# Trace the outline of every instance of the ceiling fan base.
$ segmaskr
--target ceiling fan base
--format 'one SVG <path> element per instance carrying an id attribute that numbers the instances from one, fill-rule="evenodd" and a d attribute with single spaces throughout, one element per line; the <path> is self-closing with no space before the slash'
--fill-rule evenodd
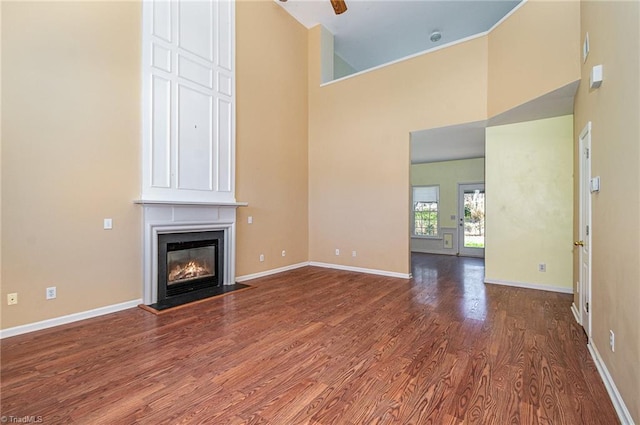
<path id="1" fill-rule="evenodd" d="M 343 13 L 347 10 L 347 6 L 344 0 L 330 0 L 333 8 L 336 15 L 339 15 Z"/>

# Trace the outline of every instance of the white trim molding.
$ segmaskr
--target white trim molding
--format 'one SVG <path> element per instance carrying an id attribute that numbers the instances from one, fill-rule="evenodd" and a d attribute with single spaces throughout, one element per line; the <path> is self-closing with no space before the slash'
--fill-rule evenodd
<path id="1" fill-rule="evenodd" d="M 448 249 L 411 249 L 412 254 L 413 253 L 418 253 L 431 254 L 442 255 L 457 256 L 458 254 L 450 249 L 446 248 Z"/>
<path id="2" fill-rule="evenodd" d="M 571 310 L 577 323 L 581 325 L 582 324 L 581 322 L 579 313 L 575 303 L 572 303 L 571 308 Z"/>
<path id="3" fill-rule="evenodd" d="M 485 278 L 485 284 L 492 284 L 515 287 L 529 289 L 548 291 L 569 294 L 573 294 L 573 288 L 547 285 L 531 283 L 510 281 L 494 279 Z"/>
<path id="4" fill-rule="evenodd" d="M 124 310 L 138 306 L 142 302 L 141 298 L 121 303 L 98 308 L 82 312 L 67 315 L 28 324 L 0 330 L 0 339 L 6 338 L 32 332 L 50 328 L 100 316 Z"/>
<path id="5" fill-rule="evenodd" d="M 236 206 L 237 205 L 204 205 L 160 203 L 143 203 L 143 225 L 144 229 L 143 242 L 143 303 L 149 305 L 158 301 L 158 235 L 161 234 L 220 230 L 224 232 L 224 263 L 223 284 L 230 285 L 235 283 Z"/>
<path id="6" fill-rule="evenodd" d="M 264 271 L 246 275 L 236 277 L 236 282 L 243 282 L 255 279 L 272 275 L 292 270 L 304 267 L 309 265 L 309 262 L 303 262 L 294 264 L 274 269 Z"/>
<path id="7" fill-rule="evenodd" d="M 336 264 L 334 264 L 310 261 L 309 265 L 318 267 L 349 271 L 383 276 L 406 279 L 411 279 L 411 274 L 407 273 L 402 273 L 382 270 L 356 267 Z"/>
<path id="8" fill-rule="evenodd" d="M 138 200 L 134 200 L 134 204 L 147 205 L 158 205 L 181 206 L 179 205 L 188 206 L 216 206 L 239 207 L 248 206 L 248 202 L 210 202 L 188 201 L 171 201 L 161 200 L 157 201 L 151 200 L 144 200 L 140 199 Z"/>
<path id="9" fill-rule="evenodd" d="M 206 0 L 202 1 L 177 0 L 173 1 L 142 1 L 141 41 L 142 101 L 141 199 L 146 201 L 209 202 L 235 203 L 236 124 L 235 31 L 235 1 Z M 184 4 L 188 4 L 191 13 L 181 13 Z"/>
<path id="10" fill-rule="evenodd" d="M 604 383 L 606 389 L 613 404 L 619 419 L 622 425 L 633 425 L 634 423 L 632 416 L 625 404 L 623 399 L 618 390 L 613 379 L 609 373 L 603 360 L 593 342 L 591 340 L 587 345 L 589 351 L 593 359 L 597 369 Z"/>

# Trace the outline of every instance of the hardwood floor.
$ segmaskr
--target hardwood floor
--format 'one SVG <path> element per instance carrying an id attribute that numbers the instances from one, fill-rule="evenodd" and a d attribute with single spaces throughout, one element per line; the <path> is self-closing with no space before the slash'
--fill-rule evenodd
<path id="1" fill-rule="evenodd" d="M 485 269 L 480 259 L 417 254 L 413 256 L 413 280 L 408 280 L 308 267 L 249 282 L 255 288 L 157 316 L 137 308 L 52 329 L 5 339 L 1 342 L 2 416 L 42 416 L 42 423 L 123 424 L 450 424 L 618 424 L 618 419 L 586 348 L 586 338 L 570 312 L 571 295 L 482 284 Z"/>

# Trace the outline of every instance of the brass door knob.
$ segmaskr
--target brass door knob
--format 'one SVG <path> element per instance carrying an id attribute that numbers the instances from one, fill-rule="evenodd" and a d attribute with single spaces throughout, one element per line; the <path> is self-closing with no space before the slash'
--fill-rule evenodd
<path id="1" fill-rule="evenodd" d="M 584 246 L 584 241 L 580 240 L 581 241 L 574 241 L 574 246 Z"/>

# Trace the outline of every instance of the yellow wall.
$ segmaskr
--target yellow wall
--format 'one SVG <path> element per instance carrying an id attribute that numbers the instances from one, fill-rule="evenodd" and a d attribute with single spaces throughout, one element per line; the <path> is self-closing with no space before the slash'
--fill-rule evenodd
<path id="1" fill-rule="evenodd" d="M 236 199 L 249 203 L 248 208 L 238 208 L 237 249 L 237 275 L 242 276 L 308 261 L 308 219 L 307 78 L 307 30 L 271 0 L 259 1 L 241 1 L 236 4 L 237 126 L 237 148 Z M 247 216 L 253 216 L 253 224 L 247 224 Z M 259 262 L 260 253 L 265 255 L 265 262 Z M 281 256 L 281 250 L 286 250 L 286 257 Z"/>
<path id="2" fill-rule="evenodd" d="M 440 185 L 440 191 L 439 207 L 440 215 L 440 225 L 444 227 L 455 227 L 458 225 L 457 220 L 451 220 L 450 215 L 458 215 L 457 207 L 458 203 L 458 184 L 463 183 L 480 183 L 484 182 L 484 158 L 478 158 L 474 159 L 460 160 L 421 164 L 415 164 L 411 166 L 411 185 Z"/>
<path id="3" fill-rule="evenodd" d="M 592 330 L 593 344 L 601 356 L 635 422 L 640 424 L 640 329 L 640 223 L 640 123 L 640 2 L 620 2 L 586 1 L 581 4 L 582 40 L 589 33 L 591 49 L 586 62 L 582 67 L 582 78 L 575 101 L 575 135 L 579 135 L 588 121 L 592 121 L 592 175 L 602 177 L 602 190 L 592 196 L 593 209 L 592 224 Z M 596 64 L 603 64 L 604 81 L 599 89 L 589 90 L 589 71 Z M 613 353 L 609 348 L 608 336 L 610 328 L 616 334 L 616 349 Z M 579 278 L 577 252 L 574 257 L 574 282 Z"/>
<path id="4" fill-rule="evenodd" d="M 3 2 L 2 9 L 2 220 L 2 329 L 140 298 L 142 289 L 141 246 L 141 209 L 131 202 L 138 197 L 140 185 L 140 34 L 141 4 L 125 2 L 46 2 Z M 57 299 L 45 301 L 45 287 L 57 286 Z M 18 292 L 18 305 L 6 306 L 6 293 Z M 113 218 L 113 230 L 103 230 L 103 218 Z"/>
<path id="5" fill-rule="evenodd" d="M 485 179 L 486 201 L 486 216 L 485 281 L 511 282 L 565 288 L 570 291 L 572 287 L 573 187 L 573 116 L 568 116 L 486 128 L 486 175 Z M 546 263 L 546 272 L 538 272 L 538 263 Z"/>

